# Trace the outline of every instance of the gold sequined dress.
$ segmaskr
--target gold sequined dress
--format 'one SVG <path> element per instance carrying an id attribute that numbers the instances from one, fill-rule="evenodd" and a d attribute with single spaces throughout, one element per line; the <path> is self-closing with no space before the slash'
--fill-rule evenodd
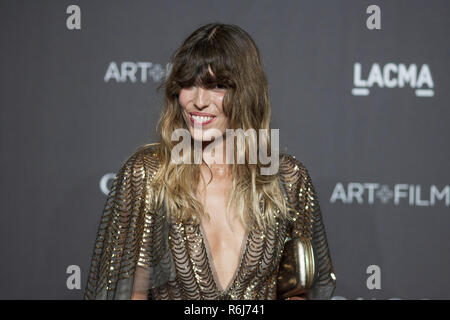
<path id="1" fill-rule="evenodd" d="M 314 259 L 318 273 L 317 280 L 308 294 L 309 299 L 330 299 L 334 291 L 336 282 L 318 199 L 307 170 L 298 160 L 287 154 L 280 154 L 280 169 L 278 173 L 279 182 L 284 195 L 296 209 L 295 221 L 279 221 L 276 227 L 266 232 L 255 229 L 247 231 L 241 251 L 240 262 L 230 283 L 226 288 L 221 288 L 218 283 L 208 244 L 200 226 L 193 223 L 178 223 L 166 218 L 164 206 L 156 210 L 152 200 L 152 180 L 159 166 L 155 144 L 139 149 L 127 159 L 116 176 L 104 208 L 97 235 L 84 296 L 85 299 L 130 299 L 133 293 L 143 293 L 150 299 L 277 299 L 276 281 L 280 265 L 280 259 L 286 239 L 301 236 L 310 239 L 314 249 Z"/>

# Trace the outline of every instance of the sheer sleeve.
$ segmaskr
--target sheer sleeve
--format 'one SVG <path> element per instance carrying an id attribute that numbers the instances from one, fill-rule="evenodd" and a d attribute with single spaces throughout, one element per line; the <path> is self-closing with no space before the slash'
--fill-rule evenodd
<path id="1" fill-rule="evenodd" d="M 126 160 L 116 175 L 106 201 L 98 229 L 84 296 L 85 299 L 117 300 L 136 299 L 146 299 L 150 288 L 157 286 L 166 280 L 173 269 L 167 259 L 170 258 L 167 242 L 164 237 L 164 215 L 157 212 L 153 207 L 153 191 L 151 187 L 151 181 L 158 167 L 156 155 L 151 148 L 139 149 Z M 159 245 L 159 251 L 154 249 Z"/>
<path id="2" fill-rule="evenodd" d="M 295 209 L 295 221 L 292 221 L 291 238 L 302 237 L 310 238 L 313 248 L 314 257 L 316 272 L 316 278 L 313 286 L 306 295 L 307 298 L 313 300 L 330 300 L 336 286 L 336 278 L 333 267 L 324 224 L 317 194 L 308 171 L 302 163 L 290 155 L 286 155 L 286 158 L 284 171 L 286 172 L 289 198 Z"/>

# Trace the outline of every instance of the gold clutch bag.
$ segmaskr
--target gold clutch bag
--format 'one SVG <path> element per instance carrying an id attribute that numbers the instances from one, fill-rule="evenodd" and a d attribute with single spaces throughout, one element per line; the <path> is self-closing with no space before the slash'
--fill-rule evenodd
<path id="1" fill-rule="evenodd" d="M 280 263 L 277 281 L 277 296 L 285 299 L 296 295 L 300 295 L 308 292 L 313 285 L 316 277 L 316 271 L 312 244 L 310 240 L 302 238 L 289 239 L 285 243 L 283 252 Z"/>

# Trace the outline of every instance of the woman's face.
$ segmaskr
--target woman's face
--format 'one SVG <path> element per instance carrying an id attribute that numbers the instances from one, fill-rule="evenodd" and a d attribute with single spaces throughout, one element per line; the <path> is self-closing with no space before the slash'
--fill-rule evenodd
<path id="1" fill-rule="evenodd" d="M 182 108 L 183 116 L 191 135 L 195 140 L 206 141 L 211 141 L 213 137 L 224 134 L 229 125 L 228 118 L 224 115 L 222 101 L 227 89 L 219 85 L 212 89 L 206 89 L 198 86 L 194 86 L 187 88 L 181 88 L 179 95 L 179 102 Z M 211 75 L 213 73 L 210 68 Z"/>

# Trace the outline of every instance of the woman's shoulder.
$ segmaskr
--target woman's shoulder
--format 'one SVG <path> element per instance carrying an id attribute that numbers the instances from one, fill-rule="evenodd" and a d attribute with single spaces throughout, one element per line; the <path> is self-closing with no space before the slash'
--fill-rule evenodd
<path id="1" fill-rule="evenodd" d="M 157 143 L 150 143 L 139 146 L 133 154 L 139 157 L 147 158 L 154 161 L 159 159 L 158 158 L 159 148 L 160 142 L 155 142 Z"/>
<path id="2" fill-rule="evenodd" d="M 155 174 L 159 167 L 159 155 L 158 157 L 159 149 L 159 143 L 150 143 L 137 147 L 136 149 L 125 161 L 122 168 L 126 168 L 136 174 L 140 172 L 146 176 Z"/>
<path id="3" fill-rule="evenodd" d="M 279 170 L 281 176 L 289 180 L 295 179 L 296 180 L 303 178 L 307 178 L 309 175 L 308 171 L 304 163 L 299 160 L 293 155 L 286 153 L 280 153 L 280 157 Z"/>

